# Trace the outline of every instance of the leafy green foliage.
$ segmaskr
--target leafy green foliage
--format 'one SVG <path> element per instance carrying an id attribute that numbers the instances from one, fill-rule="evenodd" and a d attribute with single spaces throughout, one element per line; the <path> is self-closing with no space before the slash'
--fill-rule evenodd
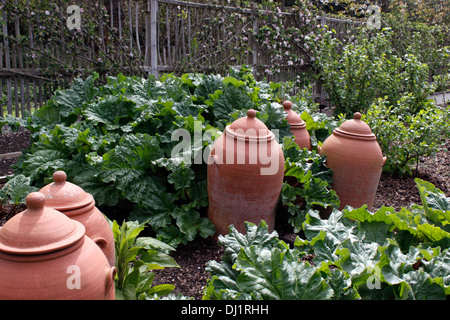
<path id="1" fill-rule="evenodd" d="M 377 98 L 386 96 L 389 101 L 395 105 L 402 96 L 409 94 L 414 101 L 411 105 L 411 112 L 415 113 L 422 109 L 428 97 L 433 90 L 433 86 L 428 84 L 429 70 L 427 65 L 421 62 L 412 49 L 401 56 L 396 53 L 390 41 L 394 36 L 390 29 L 386 28 L 374 35 L 367 35 L 363 29 L 354 42 L 345 44 L 333 36 L 333 32 L 326 32 L 321 43 L 318 47 L 316 64 L 320 70 L 320 74 L 331 103 L 336 106 L 334 111 L 335 115 L 344 114 L 349 116 L 358 111 L 364 113 Z"/>
<path id="2" fill-rule="evenodd" d="M 19 159 L 14 171 L 30 179 L 29 184 L 39 188 L 50 182 L 54 171 L 63 170 L 68 174 L 68 179 L 93 195 L 99 207 L 127 205 L 130 220 L 147 221 L 159 239 L 173 246 L 193 240 L 197 236 L 207 237 L 215 234 L 214 226 L 206 216 L 207 205 L 206 164 L 203 160 L 215 138 L 220 135 L 226 126 L 252 108 L 257 109 L 257 116 L 271 129 L 278 130 L 279 139 L 292 136 L 279 99 L 283 89 L 280 85 L 256 81 L 249 68 L 243 67 L 239 69 L 231 69 L 228 76 L 196 74 L 186 74 L 179 77 L 164 74 L 158 81 L 153 77 L 145 79 L 120 75 L 108 78 L 108 83 L 96 87 L 97 73 L 85 79 L 76 79 L 70 89 L 57 91 L 51 100 L 20 124 L 25 126 L 33 132 L 33 142 L 29 150 Z M 179 129 L 183 130 L 189 136 L 175 136 Z M 180 153 L 173 153 L 174 149 L 181 146 Z M 12 119 L 6 119 L 9 124 L 17 123 Z M 311 120 L 310 125 L 316 125 L 315 120 Z"/>
<path id="3" fill-rule="evenodd" d="M 145 223 L 139 223 L 136 221 L 124 221 L 120 227 L 115 220 L 113 221 L 108 220 L 114 234 L 117 275 L 115 281 L 116 286 L 115 291 L 117 300 L 126 300 L 147 299 L 155 296 L 160 297 L 173 292 L 174 286 L 170 284 L 164 284 L 152 286 L 155 274 L 152 270 L 163 269 L 167 267 L 180 267 L 167 253 L 175 249 L 162 242 L 150 237 L 138 237 L 145 227 Z"/>
<path id="4" fill-rule="evenodd" d="M 16 175 L 8 181 L 6 183 L 0 190 L 0 204 L 12 204 L 16 205 L 25 203 L 25 199 L 28 194 L 35 191 L 39 190 L 35 187 L 30 185 L 31 179 L 23 175 Z"/>
<path id="5" fill-rule="evenodd" d="M 406 95 L 394 104 L 385 98 L 378 99 L 369 109 L 363 119 L 371 128 L 377 139 L 383 152 L 387 157 L 387 161 L 383 169 L 388 172 L 398 173 L 402 174 L 407 173 L 411 173 L 413 164 L 416 164 L 416 170 L 421 156 L 432 156 L 438 151 L 444 138 L 450 136 L 450 110 L 438 108 L 431 102 L 424 103 L 422 109 L 416 113 L 411 112 L 415 103 L 415 99 L 410 95 Z"/>
<path id="6" fill-rule="evenodd" d="M 219 242 L 224 248 L 224 254 L 220 262 L 210 261 L 207 267 L 212 276 L 204 293 L 204 299 L 218 300 L 227 299 L 252 299 L 256 300 L 285 299 L 410 299 L 418 300 L 431 299 L 446 299 L 450 294 L 450 256 L 449 209 L 450 199 L 428 182 L 415 179 L 422 199 L 422 206 L 413 206 L 396 212 L 393 208 L 383 207 L 372 213 L 364 207 L 356 209 L 350 208 L 342 211 L 334 210 L 328 219 L 322 219 L 316 210 L 309 210 L 303 223 L 304 238 L 297 237 L 293 247 L 278 239 L 276 232 L 268 233 L 267 226 L 263 221 L 260 225 L 246 224 L 246 235 L 238 233 L 231 225 L 229 234 L 219 238 Z"/>
<path id="7" fill-rule="evenodd" d="M 290 214 L 289 223 L 293 226 L 296 233 L 300 231 L 306 215 L 309 210 L 320 207 L 324 209 L 331 208 L 338 208 L 340 203 L 339 199 L 335 191 L 331 190 L 332 176 L 332 170 L 325 166 L 326 158 L 314 151 L 308 151 L 305 147 L 302 151 L 299 147 L 291 138 L 285 137 L 282 145 L 285 158 L 285 181 L 283 184 L 281 194 L 281 202 L 287 209 Z"/>

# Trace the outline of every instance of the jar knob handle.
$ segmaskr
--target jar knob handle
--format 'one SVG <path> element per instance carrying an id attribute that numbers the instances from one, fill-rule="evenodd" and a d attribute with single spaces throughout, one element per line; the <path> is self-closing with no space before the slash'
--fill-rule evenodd
<path id="1" fill-rule="evenodd" d="M 45 203 L 45 195 L 39 192 L 30 192 L 26 197 L 26 204 L 28 209 L 34 210 L 38 210 L 43 208 Z"/>
<path id="2" fill-rule="evenodd" d="M 251 118 L 255 118 L 256 116 L 256 110 L 252 109 L 249 109 L 247 112 L 247 117 Z"/>
<path id="3" fill-rule="evenodd" d="M 53 179 L 56 184 L 64 184 L 66 182 L 67 176 L 65 172 L 64 171 L 58 170 L 53 175 Z"/>
<path id="4" fill-rule="evenodd" d="M 291 109 L 292 107 L 292 102 L 288 101 L 284 101 L 283 103 L 283 107 L 285 111 L 287 111 Z"/>
<path id="5" fill-rule="evenodd" d="M 361 120 L 362 116 L 363 115 L 359 112 L 355 112 L 357 113 L 354 113 L 354 120 Z"/>

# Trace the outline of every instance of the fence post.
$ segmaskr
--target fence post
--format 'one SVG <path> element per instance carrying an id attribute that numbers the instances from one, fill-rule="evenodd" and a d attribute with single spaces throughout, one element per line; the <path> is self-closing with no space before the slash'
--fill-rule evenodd
<path id="1" fill-rule="evenodd" d="M 151 70 L 151 74 L 158 78 L 158 55 L 157 40 L 158 42 L 157 36 L 158 20 L 157 22 L 158 10 L 158 0 L 150 0 L 150 27 L 151 25 L 150 32 L 150 36 L 151 58 L 150 64 Z"/>
<path id="2" fill-rule="evenodd" d="M 257 3 L 252 3 L 252 20 L 253 18 L 252 27 L 251 43 L 252 51 L 252 64 L 254 68 L 256 67 L 258 59 L 258 48 L 257 43 L 254 36 L 258 31 L 257 7 Z"/>
<path id="3" fill-rule="evenodd" d="M 8 34 L 7 21 L 7 13 L 5 9 L 2 16 L 3 26 L 4 47 L 3 45 L 5 52 L 4 58 L 5 56 L 5 67 L 9 72 L 11 67 L 10 62 L 10 50 Z M 11 77 L 7 77 L 7 108 L 8 114 L 12 114 L 12 84 Z"/>

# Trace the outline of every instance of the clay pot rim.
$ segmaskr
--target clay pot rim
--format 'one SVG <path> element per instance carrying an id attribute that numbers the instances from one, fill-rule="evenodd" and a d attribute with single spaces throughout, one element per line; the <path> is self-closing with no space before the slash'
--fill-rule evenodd
<path id="1" fill-rule="evenodd" d="M 289 124 L 291 128 L 295 129 L 299 129 L 306 128 L 306 124 L 304 121 L 303 123 L 297 124 Z"/>
<path id="2" fill-rule="evenodd" d="M 82 237 L 71 244 L 64 247 L 59 248 L 46 251 L 42 251 L 33 253 L 27 253 L 19 252 L 16 250 L 13 252 L 9 252 L 0 250 L 0 255 L 1 259 L 19 262 L 35 262 L 39 261 L 52 260 L 58 257 L 66 255 L 78 249 L 85 243 L 86 238 L 90 239 L 84 234 Z"/>
<path id="3" fill-rule="evenodd" d="M 253 143 L 258 143 L 266 141 L 271 141 L 275 139 L 275 135 L 269 130 L 267 135 L 261 136 L 250 136 L 243 134 L 238 133 L 231 129 L 229 124 L 227 125 L 225 129 L 225 135 L 232 138 L 236 138 L 237 140 L 242 141 Z"/>
<path id="4" fill-rule="evenodd" d="M 77 215 L 82 214 L 90 210 L 95 207 L 95 200 L 93 200 L 93 201 L 84 206 L 80 207 L 71 208 L 65 209 L 58 209 L 54 207 L 51 207 L 63 213 L 68 216 L 73 216 Z"/>
<path id="5" fill-rule="evenodd" d="M 80 209 L 90 205 L 94 202 L 94 199 L 92 195 L 91 194 L 87 194 L 86 201 L 80 202 L 75 205 L 58 206 L 54 206 L 48 205 L 48 207 L 50 207 L 56 210 L 66 212 L 71 210 Z"/>
<path id="6" fill-rule="evenodd" d="M 12 246 L 7 246 L 1 243 L 0 244 L 0 252 L 17 255 L 35 255 L 44 254 L 61 250 L 72 246 L 81 240 L 85 234 L 85 227 L 80 223 L 74 220 L 75 224 L 75 228 L 66 238 L 62 239 L 55 243 L 50 243 L 46 245 L 42 245 L 35 247 L 31 247 L 23 248 Z"/>
<path id="7" fill-rule="evenodd" d="M 86 230 L 83 224 L 75 220 L 71 219 L 59 211 L 45 205 L 46 200 L 45 195 L 39 192 L 32 192 L 26 196 L 27 209 L 19 213 L 6 222 L 0 230 L 0 251 L 13 254 L 24 255 L 30 255 L 46 253 L 62 249 L 71 246 L 81 239 L 85 234 Z"/>
<path id="8" fill-rule="evenodd" d="M 351 139 L 362 140 L 370 141 L 374 141 L 376 140 L 376 136 L 372 133 L 373 134 L 362 135 L 364 134 L 355 134 L 340 130 L 341 129 L 337 128 L 333 131 L 333 134 L 347 138 Z"/>

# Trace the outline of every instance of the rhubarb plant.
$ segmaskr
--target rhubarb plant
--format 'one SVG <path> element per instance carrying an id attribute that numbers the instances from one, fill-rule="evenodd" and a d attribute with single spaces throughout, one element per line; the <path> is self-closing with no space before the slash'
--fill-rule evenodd
<path id="1" fill-rule="evenodd" d="M 57 91 L 50 100 L 27 119 L 0 119 L 0 126 L 7 123 L 13 127 L 20 125 L 27 127 L 32 133 L 33 140 L 30 147 L 20 158 L 15 168 L 16 175 L 22 175 L 30 180 L 28 184 L 38 189 L 51 182 L 52 174 L 57 170 L 65 170 L 69 180 L 94 196 L 97 205 L 106 215 L 111 207 L 125 208 L 130 220 L 142 222 L 146 221 L 158 239 L 175 247 L 193 240 L 198 236 L 209 237 L 215 233 L 214 226 L 206 216 L 208 202 L 205 155 L 217 136 L 222 135 L 225 126 L 244 115 L 248 108 L 255 108 L 258 117 L 271 130 L 277 130 L 279 141 L 292 136 L 280 100 L 288 98 L 281 84 L 256 81 L 248 68 L 230 69 L 228 76 L 196 74 L 185 74 L 179 77 L 172 75 L 163 75 L 158 80 L 153 77 L 146 79 L 120 75 L 109 77 L 106 84 L 97 85 L 98 75 L 94 74 L 86 79 L 76 79 L 70 88 Z M 324 133 L 323 120 L 313 117 L 307 123 Z M 324 189 L 322 183 L 314 180 L 309 189 L 319 191 Z M 181 130 L 189 136 L 176 136 Z M 179 146 L 180 153 L 171 154 Z M 299 100 L 293 96 L 294 105 Z"/>
<path id="2" fill-rule="evenodd" d="M 211 275 L 204 293 L 204 299 L 218 300 L 241 299 L 267 300 L 280 299 L 410 299 L 418 300 L 429 299 L 447 299 L 450 294 L 450 254 L 449 209 L 450 199 L 428 182 L 415 179 L 422 199 L 422 205 L 416 205 L 396 211 L 389 207 L 383 207 L 375 212 L 369 212 L 365 206 L 358 208 L 348 207 L 341 211 L 334 209 L 328 219 L 322 219 L 317 210 L 309 210 L 303 223 L 304 236 L 296 238 L 295 242 L 291 247 L 279 238 L 275 230 L 270 234 L 264 221 L 258 225 L 247 223 L 246 234 L 241 234 L 231 225 L 229 235 L 219 236 L 219 244 L 224 247 L 224 254 L 220 262 L 212 261 L 208 263 L 207 270 Z"/>

